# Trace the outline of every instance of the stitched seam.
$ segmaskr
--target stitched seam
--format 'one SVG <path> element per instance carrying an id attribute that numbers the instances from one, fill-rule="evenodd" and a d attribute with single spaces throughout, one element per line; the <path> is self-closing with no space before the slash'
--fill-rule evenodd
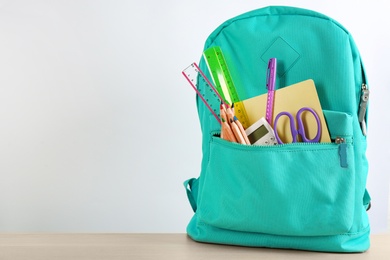
<path id="1" fill-rule="evenodd" d="M 208 46 L 212 45 L 214 41 L 224 29 L 230 26 L 234 23 L 242 20 L 254 18 L 252 17 L 276 16 L 295 16 L 310 17 L 314 19 L 320 19 L 326 21 L 328 21 L 335 25 L 342 30 L 348 35 L 350 35 L 350 34 L 343 26 L 333 19 L 329 17 L 322 17 L 306 14 L 254 14 L 249 16 L 232 18 L 231 20 L 226 21 L 222 23 L 219 29 L 219 32 L 213 36 L 213 38 L 211 42 Z"/>

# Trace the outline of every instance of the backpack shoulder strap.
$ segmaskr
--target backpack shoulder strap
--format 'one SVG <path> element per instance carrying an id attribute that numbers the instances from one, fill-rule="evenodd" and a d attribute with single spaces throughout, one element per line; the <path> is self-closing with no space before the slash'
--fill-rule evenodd
<path id="1" fill-rule="evenodd" d="M 183 183 L 186 190 L 187 196 L 191 206 L 194 212 L 196 212 L 197 208 L 197 203 L 198 185 L 198 179 L 196 178 L 192 178 L 187 180 Z"/>

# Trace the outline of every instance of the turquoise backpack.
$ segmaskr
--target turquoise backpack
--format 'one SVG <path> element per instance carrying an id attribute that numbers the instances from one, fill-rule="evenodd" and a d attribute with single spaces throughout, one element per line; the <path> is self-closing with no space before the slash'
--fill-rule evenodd
<path id="1" fill-rule="evenodd" d="M 276 80 L 277 89 L 309 79 L 314 80 L 332 143 L 293 143 L 271 146 L 243 145 L 226 141 L 219 137 L 221 126 L 198 96 L 197 106 L 202 132 L 202 160 L 200 177 L 188 180 L 184 183 L 189 201 L 195 213 L 187 226 L 187 233 L 193 240 L 201 242 L 257 247 L 283 248 L 330 252 L 362 252 L 368 250 L 370 229 L 367 211 L 370 205 L 370 198 L 366 188 L 368 165 L 366 157 L 366 146 L 368 86 L 361 58 L 352 37 L 344 27 L 329 17 L 313 11 L 290 7 L 267 7 L 242 14 L 223 23 L 207 39 L 204 49 L 220 45 L 229 64 L 234 68 L 231 73 L 241 100 L 267 93 L 265 85 L 268 58 L 276 57 L 278 69 Z M 211 79 L 205 59 L 201 59 L 198 67 Z M 335 142 L 336 137 L 342 137 L 343 143 Z M 204 87 L 205 82 L 199 81 L 199 88 Z"/>

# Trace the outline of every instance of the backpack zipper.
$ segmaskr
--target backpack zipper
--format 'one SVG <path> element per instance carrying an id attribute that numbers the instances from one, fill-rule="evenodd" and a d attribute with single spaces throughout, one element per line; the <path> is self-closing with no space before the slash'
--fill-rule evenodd
<path id="1" fill-rule="evenodd" d="M 348 168 L 347 155 L 347 144 L 345 139 L 341 137 L 337 137 L 336 136 L 335 143 L 339 145 L 339 150 L 340 162 L 340 166 L 344 168 Z"/>
<path id="2" fill-rule="evenodd" d="M 334 142 L 328 143 L 308 143 L 300 142 L 296 143 L 282 144 L 267 146 L 256 146 L 259 147 L 264 147 L 270 149 L 278 149 L 278 147 L 289 145 L 308 145 L 312 144 L 323 145 L 328 145 L 333 143 L 338 145 L 338 152 L 340 160 L 340 166 L 343 168 L 348 168 L 347 153 L 347 139 L 342 137 L 335 137 Z M 231 146 L 232 145 L 238 147 L 249 147 L 252 145 L 244 145 L 242 144 L 229 142 Z M 219 132 L 215 131 L 216 132 L 212 132 L 212 135 L 217 137 L 221 136 Z"/>
<path id="3" fill-rule="evenodd" d="M 363 135 L 366 136 L 367 132 L 366 120 L 364 119 L 366 118 L 367 104 L 369 99 L 369 95 L 370 93 L 366 84 L 364 82 L 361 87 L 361 95 L 359 107 L 359 112 L 358 117 L 361 127 Z"/>

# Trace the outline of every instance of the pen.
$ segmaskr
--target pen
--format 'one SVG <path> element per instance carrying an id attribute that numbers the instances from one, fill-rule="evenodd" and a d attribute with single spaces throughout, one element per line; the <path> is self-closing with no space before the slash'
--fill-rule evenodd
<path id="1" fill-rule="evenodd" d="M 267 122 L 272 126 L 274 99 L 275 83 L 276 79 L 277 59 L 275 58 L 270 58 L 268 64 L 267 75 L 267 79 L 266 86 L 268 91 L 267 96 L 266 117 Z"/>

